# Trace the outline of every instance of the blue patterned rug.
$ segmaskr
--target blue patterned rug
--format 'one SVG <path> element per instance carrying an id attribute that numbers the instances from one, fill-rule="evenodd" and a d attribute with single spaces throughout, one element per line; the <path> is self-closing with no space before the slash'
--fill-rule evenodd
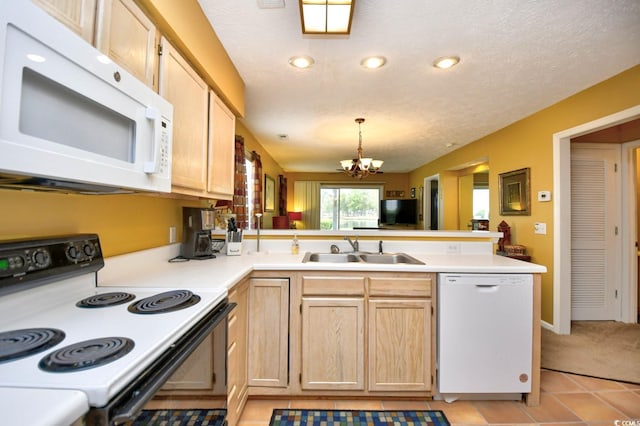
<path id="1" fill-rule="evenodd" d="M 401 411 L 335 410 L 315 410 L 283 409 L 274 409 L 270 422 L 270 426 L 284 426 L 315 425 L 320 426 L 339 425 L 384 426 L 388 425 L 399 426 L 429 425 L 438 426 L 451 426 L 443 412 L 439 410 L 416 411 L 406 410 Z"/>
<path id="2" fill-rule="evenodd" d="M 226 410 L 222 409 L 185 409 L 179 410 L 176 409 L 172 410 L 143 410 L 141 414 L 133 421 L 132 426 L 220 426 L 224 425 L 226 414 Z"/>

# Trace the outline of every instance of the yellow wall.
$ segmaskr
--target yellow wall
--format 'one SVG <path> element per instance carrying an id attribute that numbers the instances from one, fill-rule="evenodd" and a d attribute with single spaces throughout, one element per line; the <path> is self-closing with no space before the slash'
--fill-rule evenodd
<path id="1" fill-rule="evenodd" d="M 5 190 L 0 190 L 0 240 L 37 237 L 78 233 L 95 233 L 99 235 L 105 257 L 111 256 L 169 244 L 169 226 L 176 227 L 178 242 L 182 237 L 182 206 L 209 207 L 206 201 L 188 201 L 153 195 L 81 195 Z"/>
<path id="2" fill-rule="evenodd" d="M 458 222 L 458 229 L 463 230 L 470 230 L 471 219 L 473 218 L 473 174 L 467 174 L 459 176 L 458 181 L 459 200 L 458 203 L 459 207 Z"/>
<path id="3" fill-rule="evenodd" d="M 446 177 L 453 174 L 445 171 L 481 159 L 488 159 L 490 196 L 490 229 L 496 230 L 498 223 L 504 219 L 511 227 L 512 243 L 525 245 L 534 262 L 547 266 L 548 272 L 543 276 L 542 319 L 553 324 L 553 237 L 554 233 L 553 212 L 553 165 L 552 138 L 553 134 L 640 104 L 640 65 L 630 69 L 491 134 L 434 161 L 424 165 L 410 173 L 410 186 L 422 186 L 424 178 L 440 173 Z M 498 206 L 498 174 L 526 167 L 531 168 L 531 216 L 500 216 Z M 447 177 L 443 191 L 445 216 L 455 214 L 450 205 L 457 204 L 457 193 L 454 199 Z M 552 202 L 537 202 L 536 193 L 543 190 L 552 190 Z M 534 234 L 534 222 L 545 222 L 547 226 L 547 235 Z M 445 217 L 447 229 L 456 229 L 450 225 Z"/>

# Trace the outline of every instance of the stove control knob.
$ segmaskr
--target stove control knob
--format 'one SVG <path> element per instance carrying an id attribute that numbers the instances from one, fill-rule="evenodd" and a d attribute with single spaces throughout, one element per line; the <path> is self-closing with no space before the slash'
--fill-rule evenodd
<path id="1" fill-rule="evenodd" d="M 78 251 L 76 247 L 72 245 L 68 247 L 67 252 L 68 258 L 71 260 L 76 260 L 78 256 Z"/>
<path id="2" fill-rule="evenodd" d="M 34 263 L 34 266 L 38 268 L 45 268 L 49 266 L 50 260 L 51 260 L 48 252 L 44 249 L 37 249 L 32 255 L 32 259 Z"/>
<path id="3" fill-rule="evenodd" d="M 83 248 L 83 251 L 85 255 L 89 257 L 93 257 L 94 256 L 96 251 L 94 246 L 92 244 L 88 243 L 86 243 Z"/>

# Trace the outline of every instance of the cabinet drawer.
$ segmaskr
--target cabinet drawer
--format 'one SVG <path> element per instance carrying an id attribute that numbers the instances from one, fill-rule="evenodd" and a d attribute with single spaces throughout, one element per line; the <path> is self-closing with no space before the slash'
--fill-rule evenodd
<path id="1" fill-rule="evenodd" d="M 361 276 L 346 277 L 342 276 L 304 276 L 302 282 L 302 292 L 304 296 L 335 295 L 364 296 L 365 284 L 365 277 Z"/>
<path id="2" fill-rule="evenodd" d="M 430 277 L 369 277 L 369 296 L 389 296 L 396 297 L 400 296 L 409 297 L 431 297 L 433 279 Z"/>

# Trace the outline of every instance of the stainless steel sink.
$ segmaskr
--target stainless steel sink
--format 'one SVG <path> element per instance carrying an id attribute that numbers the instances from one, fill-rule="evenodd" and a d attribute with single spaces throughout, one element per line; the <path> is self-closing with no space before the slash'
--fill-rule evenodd
<path id="1" fill-rule="evenodd" d="M 351 253 L 315 253 L 307 252 L 304 258 L 303 257 L 303 262 L 323 262 L 338 263 L 359 262 L 361 261 L 359 257 L 355 254 Z"/>
<path id="2" fill-rule="evenodd" d="M 424 265 L 424 262 L 418 260 L 404 253 L 391 253 L 385 254 L 363 253 L 321 253 L 307 252 L 303 259 L 303 263 L 310 262 L 318 262 L 341 263 L 357 262 L 381 264 L 411 264 Z"/>
<path id="3" fill-rule="evenodd" d="M 359 256 L 363 261 L 367 263 L 386 264 L 413 264 L 424 265 L 424 262 L 418 260 L 404 253 L 389 253 L 387 254 L 360 254 Z"/>

